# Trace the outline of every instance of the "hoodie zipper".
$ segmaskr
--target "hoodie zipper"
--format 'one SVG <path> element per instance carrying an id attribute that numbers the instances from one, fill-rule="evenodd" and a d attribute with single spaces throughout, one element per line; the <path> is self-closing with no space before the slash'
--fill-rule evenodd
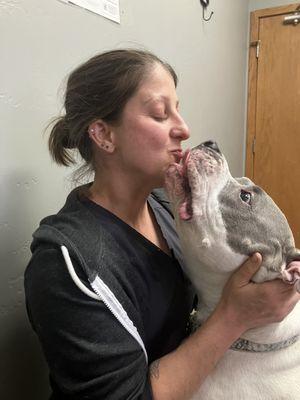
<path id="1" fill-rule="evenodd" d="M 64 259 L 72 279 L 78 288 L 88 296 L 97 300 L 102 301 L 115 317 L 122 325 L 134 338 L 138 342 L 141 347 L 143 351 L 145 356 L 146 362 L 148 365 L 148 357 L 146 349 L 142 339 L 133 323 L 124 309 L 118 300 L 113 293 L 105 283 L 97 276 L 94 281 L 90 283 L 94 291 L 89 290 L 81 281 L 78 277 L 73 266 L 68 250 L 65 246 L 61 246 L 61 250 L 63 254 Z"/>

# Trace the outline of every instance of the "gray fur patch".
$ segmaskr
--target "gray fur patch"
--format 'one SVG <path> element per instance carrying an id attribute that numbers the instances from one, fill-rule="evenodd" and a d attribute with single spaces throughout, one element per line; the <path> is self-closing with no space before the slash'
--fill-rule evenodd
<path id="1" fill-rule="evenodd" d="M 260 252 L 263 257 L 263 266 L 271 270 L 279 272 L 282 264 L 286 262 L 289 257 L 289 253 L 294 249 L 294 243 L 292 234 L 286 218 L 271 198 L 259 187 L 253 184 L 253 182 L 246 178 L 236 179 L 231 178 L 219 194 L 219 199 L 220 209 L 227 233 L 227 244 L 236 252 L 249 256 L 255 252 Z M 243 190 L 251 194 L 251 202 L 249 205 L 241 199 L 241 191 Z"/>

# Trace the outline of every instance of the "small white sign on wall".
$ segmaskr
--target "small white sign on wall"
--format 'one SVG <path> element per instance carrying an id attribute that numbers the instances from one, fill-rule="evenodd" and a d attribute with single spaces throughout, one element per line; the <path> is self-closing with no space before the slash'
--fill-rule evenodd
<path id="1" fill-rule="evenodd" d="M 78 6 L 98 14 L 107 18 L 115 22 L 120 23 L 120 19 L 119 0 L 58 0 L 60 1 L 69 4 Z"/>

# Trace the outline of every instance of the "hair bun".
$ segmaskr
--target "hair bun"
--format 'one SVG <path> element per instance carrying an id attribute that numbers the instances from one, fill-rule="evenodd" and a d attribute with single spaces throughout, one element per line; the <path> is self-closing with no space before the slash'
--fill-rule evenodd
<path id="1" fill-rule="evenodd" d="M 72 144 L 72 139 L 71 141 L 69 128 L 65 115 L 65 117 L 61 117 L 61 119 L 56 123 L 57 134 L 60 135 L 61 139 L 61 143 L 63 147 L 67 149 L 71 149 L 74 148 L 74 144 Z"/>
<path id="2" fill-rule="evenodd" d="M 73 141 L 71 140 L 69 127 L 67 121 L 66 116 L 58 118 L 54 124 L 50 134 L 49 141 L 49 147 L 50 153 L 55 161 L 58 163 L 66 166 L 73 163 L 74 161 L 70 154 L 66 150 L 75 148 Z"/>

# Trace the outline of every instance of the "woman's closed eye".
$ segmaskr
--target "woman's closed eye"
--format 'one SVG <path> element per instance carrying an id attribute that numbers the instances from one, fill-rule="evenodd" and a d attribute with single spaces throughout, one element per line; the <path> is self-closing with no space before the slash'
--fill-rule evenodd
<path id="1" fill-rule="evenodd" d="M 157 121 L 160 122 L 161 122 L 167 119 L 168 117 L 168 115 L 166 114 L 163 114 L 159 115 L 153 115 L 152 118 Z"/>
<path id="2" fill-rule="evenodd" d="M 150 111 L 150 116 L 155 120 L 159 122 L 161 122 L 167 119 L 168 117 L 168 113 L 165 107 L 155 107 L 151 110 Z"/>

